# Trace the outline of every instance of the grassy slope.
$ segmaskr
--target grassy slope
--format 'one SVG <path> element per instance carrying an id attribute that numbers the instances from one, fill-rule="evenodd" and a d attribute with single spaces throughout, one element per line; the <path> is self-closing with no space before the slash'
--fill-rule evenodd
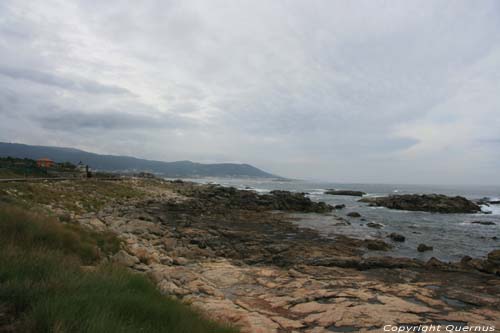
<path id="1" fill-rule="evenodd" d="M 0 199 L 4 198 L 8 200 L 15 199 L 15 201 L 27 204 L 48 205 L 74 212 L 81 213 L 89 211 L 97 211 L 112 200 L 117 201 L 143 197 L 146 194 L 129 185 L 116 181 L 105 181 L 93 179 L 95 180 L 76 180 L 60 182 L 18 182 L 0 183 Z"/>
<path id="2" fill-rule="evenodd" d="M 161 295 L 147 278 L 141 275 L 131 273 L 123 268 L 107 264 L 98 264 L 101 258 L 118 250 L 119 242 L 112 234 L 92 233 L 76 225 L 62 223 L 41 213 L 30 213 L 12 204 L 1 203 L 0 211 L 0 331 L 33 332 L 214 332 L 231 332 L 235 331 L 206 320 L 187 306 L 177 301 Z M 96 265 L 89 269 L 84 269 L 83 265 Z"/>

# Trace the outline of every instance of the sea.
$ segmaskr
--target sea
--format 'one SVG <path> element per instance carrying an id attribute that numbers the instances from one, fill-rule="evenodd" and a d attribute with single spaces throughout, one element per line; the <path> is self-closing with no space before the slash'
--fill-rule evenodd
<path id="1" fill-rule="evenodd" d="M 407 185 L 375 184 L 356 184 L 321 182 L 297 180 L 269 180 L 226 178 L 198 178 L 186 180 L 202 183 L 211 183 L 264 193 L 279 189 L 305 193 L 312 200 L 325 202 L 332 205 L 344 204 L 346 208 L 326 214 L 294 214 L 294 223 L 301 227 L 317 230 L 321 235 L 334 241 L 338 234 L 360 239 L 382 239 L 395 245 L 391 251 L 368 251 L 365 256 L 386 256 L 415 258 L 425 260 L 435 257 L 443 261 L 458 261 L 465 255 L 475 258 L 484 258 L 491 250 L 500 249 L 500 204 L 482 205 L 483 213 L 467 214 L 444 214 L 395 210 L 379 207 L 371 207 L 365 203 L 357 202 L 361 197 L 329 195 L 324 193 L 327 189 L 358 190 L 365 192 L 367 196 L 383 196 L 393 194 L 413 194 L 436 193 L 453 196 L 460 195 L 472 200 L 487 197 L 492 201 L 500 200 L 500 186 L 483 186 Z M 405 242 L 392 242 L 387 236 L 393 231 L 406 237 Z M 416 249 L 420 243 L 433 246 L 433 251 L 420 253 Z M 350 225 L 342 225 L 335 217 L 340 215 L 349 221 Z M 346 215 L 350 212 L 359 212 L 363 218 L 351 218 Z M 380 229 L 367 226 L 369 222 L 380 224 Z M 471 223 L 478 221 L 495 223 L 490 225 Z"/>

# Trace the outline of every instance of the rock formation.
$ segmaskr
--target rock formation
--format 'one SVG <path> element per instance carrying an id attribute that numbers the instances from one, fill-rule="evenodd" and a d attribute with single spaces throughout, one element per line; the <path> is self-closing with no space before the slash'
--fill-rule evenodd
<path id="1" fill-rule="evenodd" d="M 415 194 L 407 194 L 403 195 L 394 195 L 383 197 L 366 197 L 359 200 L 360 202 L 364 202 L 374 206 L 382 206 L 391 209 L 414 211 L 421 211 L 441 213 L 475 213 L 481 210 L 479 206 L 473 202 L 463 197 L 458 196 L 452 197 L 439 194 L 425 194 L 421 195 Z"/>

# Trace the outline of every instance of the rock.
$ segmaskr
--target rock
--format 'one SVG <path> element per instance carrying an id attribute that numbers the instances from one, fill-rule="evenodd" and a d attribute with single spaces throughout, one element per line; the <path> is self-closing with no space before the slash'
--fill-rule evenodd
<path id="1" fill-rule="evenodd" d="M 493 199 L 489 197 L 484 197 L 482 198 L 474 201 L 479 205 L 484 205 L 489 206 L 491 204 L 500 204 L 500 200 L 496 199 Z"/>
<path id="2" fill-rule="evenodd" d="M 381 240 L 365 240 L 364 243 L 367 249 L 377 251 L 386 251 L 390 249 L 391 247 L 392 246 L 388 244 Z"/>
<path id="3" fill-rule="evenodd" d="M 417 249 L 419 252 L 432 251 L 433 249 L 433 247 L 422 243 L 418 245 Z"/>
<path id="4" fill-rule="evenodd" d="M 474 221 L 472 222 L 471 223 L 471 224 L 475 224 L 488 225 L 495 225 L 497 224 L 491 221 Z"/>
<path id="5" fill-rule="evenodd" d="M 155 251 L 149 248 L 137 246 L 132 246 L 128 248 L 130 249 L 129 250 L 134 257 L 138 258 L 141 262 L 149 265 L 155 263 L 159 263 L 160 261 L 159 254 Z"/>
<path id="6" fill-rule="evenodd" d="M 299 321 L 286 318 L 277 316 L 273 317 L 270 318 L 277 323 L 284 329 L 290 330 L 293 329 L 299 329 L 305 326 L 302 322 Z"/>
<path id="7" fill-rule="evenodd" d="M 306 197 L 304 193 L 295 193 L 287 191 L 275 190 L 270 192 L 270 194 L 274 200 L 274 209 L 281 210 L 286 210 L 308 212 L 315 212 L 319 213 L 328 212 L 334 209 L 333 207 L 322 202 L 314 202 L 307 197 Z"/>
<path id="8" fill-rule="evenodd" d="M 330 189 L 324 192 L 326 193 L 323 194 L 335 195 L 354 196 L 362 196 L 366 194 L 365 192 L 352 190 L 340 190 Z"/>
<path id="9" fill-rule="evenodd" d="M 458 196 L 453 197 L 437 194 L 425 194 L 423 195 L 411 194 L 405 195 L 393 195 L 385 197 L 375 197 L 363 198 L 358 201 L 368 203 L 371 205 L 382 206 L 391 209 L 414 211 L 423 211 L 441 213 L 475 213 L 481 211 L 480 207 L 475 203 L 463 197 Z"/>
<path id="10" fill-rule="evenodd" d="M 173 259 L 173 264 L 175 265 L 184 266 L 188 264 L 189 262 L 189 260 L 183 257 L 177 257 Z"/>
<path id="11" fill-rule="evenodd" d="M 463 257 L 460 263 L 461 265 L 466 267 L 471 268 L 484 273 L 500 275 L 500 250 L 495 250 L 490 252 L 485 260 L 481 259 L 474 259 L 467 256 Z"/>
<path id="12" fill-rule="evenodd" d="M 449 266 L 445 263 L 434 257 L 433 257 L 427 261 L 426 264 L 427 267 L 430 267 L 442 269 L 447 269 L 448 267 Z"/>
<path id="13" fill-rule="evenodd" d="M 347 214 L 347 216 L 357 218 L 361 217 L 361 214 L 357 212 L 351 212 Z"/>
<path id="14" fill-rule="evenodd" d="M 164 256 L 160 257 L 160 263 L 163 265 L 167 265 L 169 266 L 173 264 L 173 259 L 171 257 L 167 256 Z"/>
<path id="15" fill-rule="evenodd" d="M 488 253 L 487 260 L 494 263 L 500 264 L 500 250 L 495 250 Z"/>
<path id="16" fill-rule="evenodd" d="M 467 255 L 465 257 L 464 255 L 461 259 L 461 263 L 465 263 L 473 259 L 473 258 Z"/>
<path id="17" fill-rule="evenodd" d="M 344 204 L 337 204 L 339 205 L 335 205 L 334 208 L 335 210 L 339 210 L 344 208 L 347 206 Z"/>
<path id="18" fill-rule="evenodd" d="M 393 240 L 393 241 L 398 242 L 404 242 L 405 240 L 405 236 L 404 236 L 400 234 L 394 233 L 392 233 L 387 236 Z"/>
<path id="19" fill-rule="evenodd" d="M 360 264 L 360 269 L 386 268 L 417 268 L 423 266 L 422 262 L 415 259 L 409 258 L 385 257 L 370 257 L 363 260 Z"/>
<path id="20" fill-rule="evenodd" d="M 173 238 L 171 238 L 165 237 L 167 238 L 163 238 L 162 241 L 164 248 L 167 251 L 173 251 L 176 247 L 177 243 L 177 239 Z"/>
<path id="21" fill-rule="evenodd" d="M 306 262 L 306 264 L 314 266 L 338 267 L 349 268 L 360 268 L 362 259 L 359 257 L 331 257 L 327 257 L 315 258 Z"/>
<path id="22" fill-rule="evenodd" d="M 134 265 L 139 263 L 141 261 L 136 257 L 132 256 L 123 250 L 121 250 L 112 257 L 112 261 L 125 266 L 130 267 L 134 266 Z"/>
<path id="23" fill-rule="evenodd" d="M 188 186 L 179 193 L 196 199 L 190 204 L 199 208 L 211 208 L 211 210 L 219 208 L 225 210 L 229 208 L 252 210 L 276 210 L 323 213 L 333 211 L 333 206 L 327 204 L 323 202 L 314 202 L 303 193 L 289 192 L 291 191 L 276 190 L 272 191 L 268 194 L 259 194 L 253 191 L 243 190 L 239 190 L 233 187 L 225 187 L 217 185 L 207 185 L 203 186 Z"/>
<path id="24" fill-rule="evenodd" d="M 368 225 L 367 226 L 371 228 L 374 228 L 379 229 L 383 227 L 383 225 L 378 223 L 370 222 L 366 224 Z"/>

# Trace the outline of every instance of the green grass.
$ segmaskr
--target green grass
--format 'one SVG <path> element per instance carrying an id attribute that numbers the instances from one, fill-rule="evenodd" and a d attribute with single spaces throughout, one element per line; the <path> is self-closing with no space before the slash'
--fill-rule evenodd
<path id="1" fill-rule="evenodd" d="M 15 199 L 21 202 L 32 204 L 50 205 L 72 211 L 80 213 L 99 210 L 112 200 L 122 201 L 130 199 L 143 197 L 144 193 L 129 184 L 118 181 L 106 181 L 94 179 L 88 180 L 77 180 L 54 182 L 16 182 L 0 183 L 0 199 L 5 198 Z"/>
<path id="2" fill-rule="evenodd" d="M 63 224 L 54 219 L 34 213 L 29 213 L 19 208 L 1 204 L 0 212 L 0 310 L 8 308 L 16 332 L 176 332 L 237 332 L 233 329 L 222 326 L 206 319 L 186 305 L 161 295 L 152 283 L 144 276 L 132 273 L 124 268 L 106 264 L 98 264 L 102 257 L 117 250 L 119 245 L 112 234 L 101 235 L 87 231 L 71 224 Z M 82 269 L 82 264 L 94 264 L 94 269 Z"/>

